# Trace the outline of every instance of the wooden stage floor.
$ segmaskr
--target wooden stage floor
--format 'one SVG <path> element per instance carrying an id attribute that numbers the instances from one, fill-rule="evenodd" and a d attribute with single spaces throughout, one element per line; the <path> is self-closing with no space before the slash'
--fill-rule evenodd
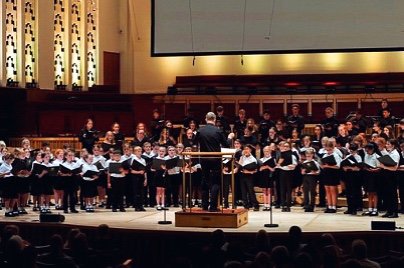
<path id="1" fill-rule="evenodd" d="M 404 227 L 404 215 L 401 214 L 399 218 L 393 219 L 387 219 L 380 217 L 356 216 L 344 215 L 345 208 L 339 209 L 337 214 L 325 214 L 319 207 L 315 213 L 305 213 L 301 207 L 292 207 L 292 212 L 281 212 L 280 209 L 274 209 L 273 218 L 273 222 L 279 224 L 279 228 L 265 228 L 264 224 L 269 223 L 269 212 L 263 211 L 254 212 L 250 210 L 248 215 L 249 219 L 247 224 L 238 228 L 226 228 L 224 232 L 237 233 L 254 233 L 261 229 L 265 229 L 269 232 L 287 232 L 290 227 L 294 225 L 301 227 L 304 232 L 346 232 L 371 231 L 371 221 L 395 221 L 397 226 Z M 175 212 L 181 210 L 178 208 L 171 208 L 167 213 L 167 220 L 173 221 L 171 225 L 160 225 L 156 222 L 163 220 L 163 212 L 155 210 L 154 208 L 147 208 L 145 212 L 134 212 L 133 209 L 127 209 L 127 212 L 114 212 L 104 209 L 99 209 L 94 213 L 88 213 L 81 211 L 77 214 L 65 214 L 65 223 L 55 223 L 56 224 L 83 227 L 95 227 L 101 224 L 107 224 L 112 228 L 138 231 L 193 232 L 211 232 L 217 228 L 175 227 Z M 38 213 L 27 210 L 30 214 L 11 218 L 7 218 L 0 216 L 0 224 L 17 223 L 35 225 L 40 225 Z M 53 211 L 54 214 L 59 212 Z"/>

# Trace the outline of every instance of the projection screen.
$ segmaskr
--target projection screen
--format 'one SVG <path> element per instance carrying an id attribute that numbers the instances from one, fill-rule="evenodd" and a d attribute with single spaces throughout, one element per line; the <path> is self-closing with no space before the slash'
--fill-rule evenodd
<path id="1" fill-rule="evenodd" d="M 404 0 L 152 0 L 152 41 L 151 52 L 152 56 L 204 55 L 231 54 L 268 54 L 291 53 L 342 52 L 367 51 L 397 51 L 404 50 Z"/>

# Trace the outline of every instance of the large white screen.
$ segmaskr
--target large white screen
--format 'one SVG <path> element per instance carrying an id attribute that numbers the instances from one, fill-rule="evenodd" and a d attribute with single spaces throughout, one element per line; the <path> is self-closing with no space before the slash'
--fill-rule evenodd
<path id="1" fill-rule="evenodd" d="M 156 56 L 177 55 L 232 54 L 271 53 L 361 51 L 377 51 L 404 50 L 404 0 L 153 0 L 152 17 L 152 55 Z"/>

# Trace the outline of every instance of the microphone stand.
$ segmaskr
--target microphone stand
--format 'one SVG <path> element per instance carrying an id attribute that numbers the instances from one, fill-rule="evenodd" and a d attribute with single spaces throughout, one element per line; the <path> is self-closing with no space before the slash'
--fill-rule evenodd
<path id="1" fill-rule="evenodd" d="M 264 224 L 264 227 L 270 228 L 274 228 L 279 227 L 279 224 L 277 224 L 273 223 L 273 217 L 272 204 L 272 200 L 270 200 L 270 205 L 269 209 L 270 207 L 269 213 L 270 223 L 266 224 Z"/>

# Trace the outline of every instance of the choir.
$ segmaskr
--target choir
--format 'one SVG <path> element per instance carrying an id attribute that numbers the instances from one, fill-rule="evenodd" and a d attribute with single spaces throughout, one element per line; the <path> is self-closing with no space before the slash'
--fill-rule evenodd
<path id="1" fill-rule="evenodd" d="M 292 114 L 284 119 L 272 120 L 269 110 L 264 112 L 262 120 L 258 123 L 247 117 L 247 112 L 241 109 L 233 125 L 225 115 L 223 107 L 218 106 L 216 125 L 230 140 L 229 144 L 235 149 L 235 162 L 224 157 L 222 167 L 221 204 L 228 209 L 232 170 L 235 175 L 235 191 L 232 195 L 238 205 L 258 211 L 260 207 L 255 191 L 256 187 L 263 189 L 263 211 L 280 208 L 282 212 L 290 212 L 298 196 L 303 195 L 304 212 L 320 211 L 321 206 L 325 213 L 337 213 L 337 196 L 346 195 L 347 209 L 343 214 L 370 216 L 378 216 L 380 211 L 384 211 L 383 217 L 394 218 L 404 211 L 404 119 L 399 122 L 399 136 L 395 136 L 394 125 L 388 108 L 383 108 L 378 121 L 366 122 L 360 111 L 342 124 L 334 117 L 332 108 L 325 108 L 325 119 L 315 127 L 313 136 L 303 135 L 304 119 L 299 113 L 299 105 L 292 105 Z M 171 121 L 163 119 L 159 111 L 155 109 L 149 128 L 143 123 L 138 123 L 133 141 L 127 143 L 118 123 L 113 124 L 110 131 L 106 131 L 103 141 L 99 141 L 100 132 L 95 129 L 93 121 L 89 118 L 79 135 L 83 150 L 77 152 L 68 146 L 51 151 L 47 143 L 38 149 L 31 148 L 29 139 L 23 139 L 21 147 L 9 152 L 4 142 L 0 142 L 0 190 L 6 218 L 28 213 L 25 209 L 30 202 L 33 206 L 33 211 L 52 214 L 51 205 L 53 200 L 56 210 L 61 210 L 65 213 L 78 213 L 76 206 L 89 213 L 96 211 L 96 206 L 122 212 L 131 207 L 140 212 L 147 207 L 153 207 L 158 210 L 167 210 L 171 206 L 201 206 L 201 184 L 204 174 L 199 157 L 183 157 L 182 152 L 198 151 L 198 123 L 191 110 L 184 120 L 184 129 L 176 132 Z M 363 208 L 363 198 L 368 199 L 368 208 Z M 373 133 L 366 135 L 366 130 L 371 127 Z M 186 178 L 186 185 L 182 184 L 183 173 Z M 186 195 L 182 201 L 183 186 Z"/>

